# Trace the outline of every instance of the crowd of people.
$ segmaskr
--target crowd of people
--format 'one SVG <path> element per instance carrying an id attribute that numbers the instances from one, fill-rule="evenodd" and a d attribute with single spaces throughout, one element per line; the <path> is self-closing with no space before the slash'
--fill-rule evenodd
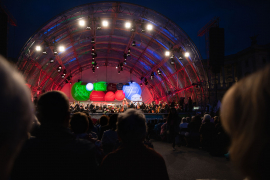
<path id="1" fill-rule="evenodd" d="M 169 113 L 171 107 L 175 108 L 178 112 L 192 112 L 193 110 L 193 106 L 191 98 L 189 98 L 188 104 L 184 104 L 184 101 L 174 102 L 169 102 L 169 103 L 161 101 L 157 104 L 156 104 L 154 100 L 152 103 L 136 102 L 131 101 L 129 102 L 125 99 L 123 100 L 122 105 L 110 105 L 100 104 L 86 103 L 74 102 L 70 104 L 70 111 L 73 112 L 78 112 L 87 111 L 90 113 L 102 112 L 109 113 L 120 113 L 124 112 L 128 109 L 132 108 L 133 109 L 137 109 L 141 110 L 145 113 Z"/>
<path id="2" fill-rule="evenodd" d="M 152 144 L 147 140 L 156 133 L 160 139 L 168 139 L 175 149 L 176 144 L 191 146 L 198 146 L 213 152 L 223 152 L 223 148 L 228 141 L 223 126 L 230 138 L 230 145 L 229 150 L 230 158 L 239 170 L 250 180 L 261 180 L 268 179 L 270 159 L 269 152 L 270 148 L 269 141 L 270 137 L 269 130 L 270 126 L 268 117 L 270 98 L 270 66 L 239 81 L 227 92 L 222 102 L 221 111 L 221 123 L 218 117 L 211 118 L 210 114 L 205 114 L 202 120 L 200 116 L 182 118 L 181 122 L 176 108 L 172 107 L 168 109 L 169 113 L 168 118 L 162 122 L 151 121 L 147 123 L 143 112 L 133 109 L 128 109 L 124 113 L 114 114 L 110 116 L 104 115 L 94 123 L 88 112 L 74 112 L 71 117 L 70 106 L 67 96 L 59 91 L 52 91 L 42 94 L 37 101 L 37 117 L 35 117 L 35 109 L 31 100 L 30 92 L 22 76 L 4 60 L 0 58 L 0 84 L 4 88 L 0 88 L 0 112 L 1 116 L 0 123 L 0 180 L 15 179 L 119 179 L 160 179 L 165 180 L 169 178 L 165 162 L 162 156 L 154 150 Z"/>

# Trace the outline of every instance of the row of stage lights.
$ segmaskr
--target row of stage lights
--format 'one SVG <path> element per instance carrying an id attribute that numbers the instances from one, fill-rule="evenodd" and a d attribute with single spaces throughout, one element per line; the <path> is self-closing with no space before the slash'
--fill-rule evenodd
<path id="1" fill-rule="evenodd" d="M 94 74 L 95 72 L 95 68 L 99 68 L 99 67 L 96 62 L 95 59 L 97 56 L 94 45 L 93 47 L 92 45 L 92 54 L 91 52 L 92 58 L 92 70 Z M 124 54 L 124 62 L 122 63 L 118 62 L 120 63 L 116 66 L 116 69 L 118 69 L 118 74 L 120 74 L 120 71 L 123 71 L 123 64 L 126 64 L 127 58 L 130 54 L 131 53 L 131 49 L 129 47 L 127 54 Z M 86 27 L 86 30 L 91 30 L 91 25 L 92 23 L 89 17 L 88 19 L 88 23 L 84 20 L 79 20 L 79 25 L 82 27 Z M 145 32 L 146 30 L 150 31 L 154 29 L 152 24 L 145 24 L 143 19 L 141 25 L 141 32 Z M 58 50 L 59 52 L 63 52 L 65 51 L 65 47 L 61 45 L 60 45 L 57 50 L 56 45 L 56 43 L 54 42 L 53 54 L 58 56 Z M 169 50 L 165 51 L 165 56 L 170 56 L 170 64 L 173 65 L 175 64 L 173 52 Z M 130 29 L 131 33 L 135 31 L 135 28 L 134 23 L 128 22 L 125 23 L 125 28 Z M 43 48 L 39 45 L 36 46 L 36 51 L 38 52 L 42 51 L 42 53 L 46 55 L 47 53 L 46 49 L 44 46 Z M 103 20 L 100 24 L 104 27 L 108 27 L 109 26 L 109 22 L 107 20 Z M 66 70 L 64 70 L 61 78 L 65 78 L 66 72 Z M 184 55 L 187 59 L 189 56 L 189 52 L 185 52 Z M 57 70 L 59 74 L 60 73 L 62 68 L 60 65 Z M 91 40 L 91 44 L 95 44 L 95 40 L 93 37 Z M 150 77 L 152 81 L 153 77 L 154 79 L 154 72 L 152 72 Z M 52 63 L 55 61 L 54 58 L 50 58 L 50 63 Z M 131 45 L 136 47 L 136 43 L 134 40 Z M 158 68 L 157 73 L 159 75 L 161 75 L 161 72 Z M 145 77 L 145 85 L 149 84 L 148 83 L 147 79 Z M 101 30 L 101 26 L 97 26 L 97 30 Z M 184 58 L 180 55 L 179 60 L 181 60 Z"/>
<path id="2" fill-rule="evenodd" d="M 91 30 L 91 28 L 92 22 L 90 18 L 88 18 L 88 22 L 86 22 L 86 21 L 82 19 L 83 20 L 79 20 L 79 25 L 82 27 L 86 27 L 86 30 Z M 146 24 L 143 19 L 140 24 L 141 24 L 141 32 L 145 32 L 146 30 L 150 31 L 153 30 L 153 25 L 149 23 L 147 24 Z M 126 29 L 130 29 L 131 32 L 135 32 L 135 26 L 134 22 L 133 22 L 127 21 L 129 22 L 125 22 L 125 27 Z M 100 24 L 102 25 L 102 27 L 100 26 L 96 26 L 97 30 L 99 30 L 103 27 L 105 27 L 105 28 L 109 26 L 109 22 L 106 20 L 102 20 Z"/>

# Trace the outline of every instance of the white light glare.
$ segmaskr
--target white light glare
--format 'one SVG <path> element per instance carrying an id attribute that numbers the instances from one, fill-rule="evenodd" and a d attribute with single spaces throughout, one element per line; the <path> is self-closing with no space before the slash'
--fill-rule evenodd
<path id="1" fill-rule="evenodd" d="M 88 83 L 86 86 L 86 90 L 88 91 L 92 91 L 93 89 L 93 84 L 92 83 Z"/>
<path id="2" fill-rule="evenodd" d="M 65 47 L 64 46 L 60 46 L 59 49 L 60 52 L 64 52 L 65 51 Z"/>
<path id="3" fill-rule="evenodd" d="M 166 51 L 165 54 L 165 56 L 170 56 L 170 51 Z"/>
<path id="4" fill-rule="evenodd" d="M 150 24 L 147 25 L 147 30 L 152 30 L 153 28 L 154 27 Z"/>
<path id="5" fill-rule="evenodd" d="M 80 26 L 85 26 L 85 21 L 84 20 L 80 20 L 79 23 Z"/>
<path id="6" fill-rule="evenodd" d="M 104 20 L 102 23 L 103 26 L 106 27 L 109 25 L 108 21 Z"/>
<path id="7" fill-rule="evenodd" d="M 41 51 L 41 46 L 36 46 L 36 51 Z"/>
<path id="8" fill-rule="evenodd" d="M 130 22 L 126 22 L 125 25 L 126 28 L 131 28 L 131 23 Z"/>
<path id="9" fill-rule="evenodd" d="M 185 57 L 189 57 L 190 53 L 189 55 L 189 52 L 185 52 Z"/>

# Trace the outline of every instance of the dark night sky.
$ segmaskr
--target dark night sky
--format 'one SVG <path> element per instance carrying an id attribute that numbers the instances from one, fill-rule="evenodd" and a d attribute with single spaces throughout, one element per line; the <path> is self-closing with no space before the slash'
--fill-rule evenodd
<path id="1" fill-rule="evenodd" d="M 215 16 L 220 16 L 220 27 L 225 28 L 225 55 L 233 54 L 250 46 L 250 41 L 249 37 L 258 34 L 258 44 L 265 44 L 270 43 L 270 0 L 245 1 L 241 0 L 188 0 L 184 1 L 176 0 L 127 0 L 123 2 L 128 2 L 140 5 L 154 10 L 162 14 L 180 26 L 188 35 L 193 41 L 198 48 L 203 57 L 206 58 L 205 47 L 205 41 L 204 37 L 197 37 L 197 32 L 209 21 Z M 32 34 L 49 20 L 60 13 L 73 7 L 97 1 L 77 0 L 47 0 L 43 1 L 37 0 L 2 0 L 2 4 L 5 5 L 17 21 L 17 27 L 11 27 L 9 31 L 9 57 L 17 58 L 22 47 Z"/>

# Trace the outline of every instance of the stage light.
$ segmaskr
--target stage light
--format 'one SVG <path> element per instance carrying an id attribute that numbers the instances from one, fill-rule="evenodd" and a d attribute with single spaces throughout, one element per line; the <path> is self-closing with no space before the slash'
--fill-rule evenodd
<path id="1" fill-rule="evenodd" d="M 124 62 L 125 66 L 127 63 L 125 59 Z"/>
<path id="2" fill-rule="evenodd" d="M 97 69 L 99 68 L 98 64 L 97 67 L 96 65 Z"/>
<path id="3" fill-rule="evenodd" d="M 157 71 L 158 75 L 161 75 L 161 72 L 158 68 Z"/>
<path id="4" fill-rule="evenodd" d="M 116 70 L 118 67 L 119 66 L 116 66 Z"/>
<path id="5" fill-rule="evenodd" d="M 125 27 L 129 29 L 130 27 L 131 29 L 131 23 L 130 22 L 126 22 L 125 25 Z"/>
<path id="6" fill-rule="evenodd" d="M 80 26 L 85 26 L 85 21 L 84 20 L 80 20 L 79 23 Z"/>
<path id="7" fill-rule="evenodd" d="M 72 84 L 72 82 L 69 83 Z"/>
<path id="8" fill-rule="evenodd" d="M 151 79 L 152 81 L 154 77 L 154 72 L 152 72 L 150 77 Z"/>
<path id="9" fill-rule="evenodd" d="M 93 47 L 92 45 L 92 51 L 96 50 L 95 49 L 94 45 Z"/>
<path id="10" fill-rule="evenodd" d="M 61 70 L 62 68 L 62 66 L 60 66 L 57 68 Z"/>
<path id="11" fill-rule="evenodd" d="M 181 60 L 183 60 L 183 58 L 181 54 L 178 59 Z"/>
<path id="12" fill-rule="evenodd" d="M 65 78 L 65 75 L 62 75 L 62 78 Z"/>
<path id="13" fill-rule="evenodd" d="M 66 68 L 63 72 L 64 77 L 67 73 Z"/>
<path id="14" fill-rule="evenodd" d="M 63 46 L 59 46 L 59 50 L 60 52 L 64 52 L 65 51 L 65 47 Z"/>
<path id="15" fill-rule="evenodd" d="M 102 20 L 102 26 L 107 27 L 108 27 L 109 24 L 108 21 L 104 20 L 103 22 Z"/>
<path id="16" fill-rule="evenodd" d="M 95 44 L 95 39 L 93 37 L 91 40 L 91 44 Z"/>
<path id="17" fill-rule="evenodd" d="M 88 91 L 92 91 L 94 87 L 92 83 L 88 83 L 86 86 L 86 90 Z"/>
<path id="18" fill-rule="evenodd" d="M 37 45 L 39 46 L 36 46 L 36 51 L 41 51 L 41 46 Z"/>
<path id="19" fill-rule="evenodd" d="M 190 53 L 189 55 L 189 52 L 185 52 L 185 57 L 189 57 Z"/>
<path id="20" fill-rule="evenodd" d="M 58 71 L 57 69 L 58 73 L 62 70 L 58 69 Z"/>
<path id="21" fill-rule="evenodd" d="M 141 32 L 145 32 L 145 25 L 144 20 L 142 20 L 141 25 Z"/>
<path id="22" fill-rule="evenodd" d="M 92 61 L 92 65 L 95 64 L 95 60 L 93 58 Z"/>
<path id="23" fill-rule="evenodd" d="M 165 56 L 170 56 L 170 51 L 165 51 Z"/>
<path id="24" fill-rule="evenodd" d="M 120 71 L 118 71 L 118 74 L 120 74 Z"/>
<path id="25" fill-rule="evenodd" d="M 142 86 L 142 83 L 140 83 L 140 86 Z"/>
<path id="26" fill-rule="evenodd" d="M 134 40 L 132 43 L 132 46 L 136 46 L 136 42 Z"/>
<path id="27" fill-rule="evenodd" d="M 45 56 L 47 53 L 46 48 L 44 47 L 42 52 Z"/>
<path id="28" fill-rule="evenodd" d="M 54 59 L 52 58 L 50 58 L 50 63 L 54 63 Z"/>
<path id="29" fill-rule="evenodd" d="M 127 54 L 124 54 L 124 60 L 127 60 Z"/>
<path id="30" fill-rule="evenodd" d="M 58 54 L 58 53 L 56 49 L 56 47 L 53 51 L 55 56 L 56 55 Z"/>
<path id="31" fill-rule="evenodd" d="M 170 63 L 172 65 L 176 64 L 175 63 L 174 59 L 172 59 Z"/>
<path id="32" fill-rule="evenodd" d="M 131 49 L 129 47 L 128 52 L 131 52 Z"/>
<path id="33" fill-rule="evenodd" d="M 154 27 L 150 24 L 147 25 L 147 30 L 151 31 L 153 28 Z"/>

